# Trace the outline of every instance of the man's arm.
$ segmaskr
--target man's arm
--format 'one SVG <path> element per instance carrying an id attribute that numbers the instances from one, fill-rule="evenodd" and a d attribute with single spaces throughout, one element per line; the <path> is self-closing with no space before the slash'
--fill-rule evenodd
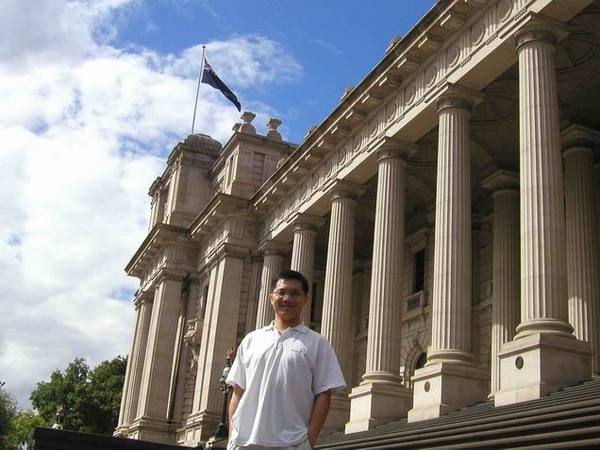
<path id="1" fill-rule="evenodd" d="M 330 403 L 331 391 L 325 391 L 316 396 L 314 401 L 313 408 L 309 423 L 308 432 L 308 436 L 309 444 L 313 447 L 315 446 L 316 442 L 329 411 L 330 407 Z"/>
<path id="2" fill-rule="evenodd" d="M 240 400 L 244 392 L 242 388 L 237 385 L 234 385 L 233 392 L 229 403 L 229 407 L 228 411 L 229 415 L 229 434 L 231 435 L 232 428 L 232 424 L 231 419 L 237 409 Z"/>

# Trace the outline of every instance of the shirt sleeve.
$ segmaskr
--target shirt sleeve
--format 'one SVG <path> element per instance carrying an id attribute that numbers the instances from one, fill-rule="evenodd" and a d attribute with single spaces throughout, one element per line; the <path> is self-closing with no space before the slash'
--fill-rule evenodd
<path id="1" fill-rule="evenodd" d="M 329 390 L 336 390 L 345 388 L 346 384 L 336 355 L 330 344 L 325 340 L 323 340 L 318 351 L 314 372 L 312 388 L 315 396 Z"/>
<path id="2" fill-rule="evenodd" d="M 242 342 L 239 347 L 233 363 L 230 369 L 226 379 L 226 383 L 231 386 L 238 386 L 245 391 L 246 387 L 246 374 L 244 361 L 243 354 L 243 347 L 244 342 Z"/>

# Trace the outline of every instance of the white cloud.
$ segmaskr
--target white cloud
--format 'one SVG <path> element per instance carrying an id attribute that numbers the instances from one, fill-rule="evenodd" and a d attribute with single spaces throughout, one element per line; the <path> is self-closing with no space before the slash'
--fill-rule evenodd
<path id="1" fill-rule="evenodd" d="M 148 48 L 120 49 L 111 46 L 119 15 L 135 12 L 138 2 L 125 0 L 6 0 L 0 3 L 0 97 L 8 107 L 0 108 L 0 199 L 0 378 L 17 397 L 22 406 L 28 406 L 29 392 L 55 368 L 62 368 L 76 356 L 87 357 L 92 365 L 127 351 L 134 313 L 128 293 L 135 289 L 137 280 L 127 278 L 122 269 L 145 235 L 149 210 L 148 186 L 163 169 L 166 154 L 189 130 L 201 46 L 185 49 L 180 54 L 160 54 Z M 242 103 L 252 105 L 261 126 L 274 111 L 269 106 L 245 96 L 245 88 L 298 79 L 302 68 L 277 42 L 253 34 L 209 43 L 212 64 L 234 90 L 238 87 Z M 225 142 L 239 114 L 218 91 L 203 85 L 195 128 Z"/>

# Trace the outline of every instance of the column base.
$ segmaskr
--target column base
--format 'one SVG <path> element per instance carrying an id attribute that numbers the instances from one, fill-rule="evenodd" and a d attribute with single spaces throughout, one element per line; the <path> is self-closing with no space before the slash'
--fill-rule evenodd
<path id="1" fill-rule="evenodd" d="M 122 425 L 116 428 L 113 433 L 113 437 L 126 437 L 128 436 L 129 426 L 127 423 L 126 425 Z"/>
<path id="2" fill-rule="evenodd" d="M 192 447 L 207 442 L 214 434 L 220 421 L 220 416 L 204 411 L 206 412 L 191 414 L 188 418 L 185 427 L 185 438 L 183 445 Z"/>
<path id="3" fill-rule="evenodd" d="M 413 403 L 415 407 L 409 411 L 407 421 L 410 423 L 439 417 L 453 411 L 485 400 L 488 393 L 489 373 L 471 364 L 441 362 L 430 365 L 415 371 L 413 378 L 414 392 Z"/>
<path id="4" fill-rule="evenodd" d="M 350 403 L 347 394 L 342 391 L 338 391 L 331 394 L 331 404 L 329 412 L 323 428 L 323 434 L 331 433 L 332 432 L 344 430 L 344 425 L 348 422 L 349 418 Z"/>
<path id="5" fill-rule="evenodd" d="M 171 444 L 173 440 L 170 435 L 170 426 L 165 421 L 146 417 L 141 417 L 134 421 L 129 428 L 127 435 L 128 438 L 159 443 Z"/>
<path id="6" fill-rule="evenodd" d="M 352 389 L 352 391 L 349 395 L 350 401 L 350 420 L 345 426 L 345 433 L 348 434 L 368 430 L 389 420 L 401 417 L 405 417 L 408 411 L 412 406 L 412 391 L 399 384 L 374 381 L 360 385 Z"/>
<path id="7" fill-rule="evenodd" d="M 500 363 L 500 390 L 496 392 L 494 396 L 495 406 L 507 405 L 541 398 L 565 386 L 572 385 L 590 379 L 592 375 L 592 353 L 588 342 L 580 341 L 571 336 L 543 333 L 536 333 L 514 340 L 503 345 L 499 353 Z"/>

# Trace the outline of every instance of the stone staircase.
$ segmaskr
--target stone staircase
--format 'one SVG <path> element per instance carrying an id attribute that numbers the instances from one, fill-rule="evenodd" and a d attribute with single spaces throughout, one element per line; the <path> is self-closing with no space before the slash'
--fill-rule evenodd
<path id="1" fill-rule="evenodd" d="M 600 377 L 580 384 L 568 387 L 541 399 L 495 408 L 492 400 L 465 408 L 439 418 L 409 424 L 403 419 L 387 423 L 368 431 L 346 435 L 340 432 L 325 436 L 318 442 L 317 449 L 520 449 L 560 449 L 600 448 Z"/>

